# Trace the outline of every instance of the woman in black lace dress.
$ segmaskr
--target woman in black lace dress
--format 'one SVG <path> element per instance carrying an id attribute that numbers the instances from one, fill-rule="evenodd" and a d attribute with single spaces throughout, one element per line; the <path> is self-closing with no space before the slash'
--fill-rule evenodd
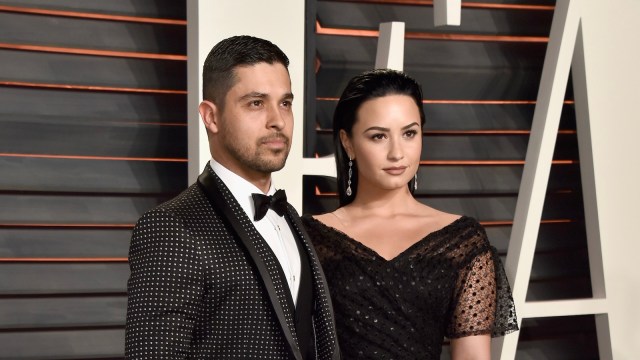
<path id="1" fill-rule="evenodd" d="M 449 214 L 424 205 L 413 197 L 422 147 L 422 129 L 425 119 L 420 86 L 405 74 L 390 70 L 375 70 L 360 75 L 351 80 L 344 91 L 335 110 L 333 127 L 340 203 L 340 207 L 333 212 L 314 217 L 306 216 L 303 220 L 320 258 L 327 278 L 335 311 L 340 346 L 345 359 L 439 359 L 444 338 L 450 338 L 452 359 L 490 359 L 490 338 L 517 330 L 516 316 L 508 282 L 495 249 L 491 246 L 481 225 L 470 217 Z"/>

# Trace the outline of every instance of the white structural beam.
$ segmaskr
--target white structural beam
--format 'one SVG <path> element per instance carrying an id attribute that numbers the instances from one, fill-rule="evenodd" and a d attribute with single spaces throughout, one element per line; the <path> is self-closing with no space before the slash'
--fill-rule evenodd
<path id="1" fill-rule="evenodd" d="M 595 166 L 593 158 L 593 146 L 591 128 L 591 118 L 589 110 L 589 100 L 587 78 L 585 63 L 583 20 L 581 20 L 572 63 L 572 75 L 575 104 L 577 133 L 579 149 L 582 188 L 585 216 L 585 222 L 593 298 L 606 298 L 605 271 L 602 252 L 604 247 L 601 240 L 599 210 L 596 188 L 596 179 Z M 600 358 L 603 359 L 613 359 L 608 311 L 603 311 L 595 316 Z"/>
<path id="2" fill-rule="evenodd" d="M 576 1 L 560 0 L 556 5 L 549 42 L 547 48 L 532 126 L 514 219 L 505 267 L 512 285 L 516 304 L 524 304 L 543 207 L 551 165 L 569 73 L 578 26 L 579 17 L 573 6 Z"/>
<path id="3" fill-rule="evenodd" d="M 304 175 L 311 175 L 322 176 L 337 177 L 336 170 L 335 158 L 334 155 L 320 158 L 304 158 L 303 163 L 302 171 Z"/>
<path id="4" fill-rule="evenodd" d="M 606 299 L 577 299 L 573 300 L 536 301 L 531 302 L 527 302 L 517 310 L 518 314 L 521 318 L 536 318 L 543 317 L 566 316 L 588 315 L 595 314 L 603 314 L 607 312 L 608 306 Z"/>
<path id="5" fill-rule="evenodd" d="M 202 85 L 201 76 L 202 66 L 208 53 L 207 46 L 210 50 L 214 43 L 222 39 L 213 40 L 210 27 L 203 13 L 209 9 L 206 2 L 195 0 L 187 0 L 187 81 L 188 97 L 187 101 L 188 115 L 188 184 L 193 184 L 211 156 L 209 151 L 206 130 L 199 116 L 198 106 L 202 98 Z"/>
<path id="6" fill-rule="evenodd" d="M 629 270 L 623 264 L 635 264 L 638 246 L 619 234 L 630 234 L 632 227 L 627 226 L 637 220 L 637 181 L 639 177 L 638 164 L 624 160 L 637 149 L 637 145 L 628 134 L 638 134 L 638 119 L 631 116 L 639 99 L 637 88 L 640 79 L 635 65 L 640 57 L 640 47 L 633 33 L 638 30 L 630 25 L 632 9 L 640 10 L 640 3 L 622 0 L 612 13 L 606 5 L 594 0 L 562 0 L 557 3 L 548 46 L 516 212 L 506 267 L 514 288 L 514 299 L 521 318 L 552 316 L 595 315 L 600 359 L 630 359 L 636 357 L 638 336 L 637 317 L 631 316 L 640 296 L 638 276 L 628 277 Z M 570 66 L 572 71 L 586 230 L 593 295 L 593 299 L 531 303 L 525 302 L 527 284 L 531 269 L 550 164 L 558 124 L 560 104 L 566 89 L 566 78 Z M 499 341 L 503 358 L 515 358 L 517 336 L 510 335 Z M 635 212 L 635 217 L 626 215 Z M 623 97 L 626 101 L 615 101 Z"/>
<path id="7" fill-rule="evenodd" d="M 574 87 L 584 83 L 585 93 L 580 89 L 574 89 L 579 142 L 581 146 L 584 141 L 581 137 L 586 135 L 591 146 L 591 157 L 585 159 L 593 162 L 593 185 L 596 191 L 591 195 L 585 192 L 585 196 L 595 196 L 595 201 L 585 206 L 585 218 L 597 207 L 597 229 L 590 227 L 594 224 L 587 223 L 589 242 L 599 236 L 602 246 L 602 263 L 607 302 L 610 306 L 607 315 L 596 315 L 596 321 L 601 359 L 607 359 L 602 355 L 604 346 L 602 339 L 610 336 L 611 345 L 608 356 L 617 360 L 637 359 L 640 352 L 640 330 L 637 325 L 640 320 L 640 314 L 637 309 L 640 302 L 640 272 L 636 271 L 640 249 L 638 226 L 640 195 L 640 162 L 638 157 L 640 126 L 640 92 L 638 86 L 640 79 L 638 68 L 640 61 L 640 31 L 637 20 L 640 13 L 640 0 L 618 0 L 611 2 L 596 0 L 581 0 L 581 26 L 582 36 L 582 48 L 585 63 L 580 65 L 574 61 L 572 75 Z M 594 296 L 603 291 L 595 282 Z M 587 132 L 581 116 L 589 119 Z M 592 272 L 599 265 L 591 263 Z M 580 148 L 581 164 L 584 155 Z M 588 97 L 588 102 L 581 100 Z"/>
<path id="8" fill-rule="evenodd" d="M 404 48 L 405 26 L 405 22 L 388 22 L 379 24 L 379 36 L 377 46 L 376 58 L 374 68 L 377 69 L 391 69 L 401 71 L 403 70 L 404 58 Z"/>
<path id="9" fill-rule="evenodd" d="M 461 0 L 433 0 L 434 14 L 434 25 L 437 26 L 459 26 L 461 23 Z"/>
<path id="10" fill-rule="evenodd" d="M 579 12 L 577 1 L 559 0 L 556 5 L 547 48 L 532 126 L 519 193 L 505 266 L 506 271 L 512 286 L 516 310 L 524 307 L 543 208 L 557 135 L 579 22 Z M 518 339 L 518 332 L 508 335 L 494 343 L 498 349 L 494 354 L 499 354 L 505 359 L 511 359 L 515 357 Z M 521 326 L 522 316 L 517 320 Z"/>
<path id="11" fill-rule="evenodd" d="M 596 177 L 593 159 L 593 148 L 591 132 L 587 83 L 586 76 L 583 34 L 581 21 L 575 46 L 572 64 L 572 77 L 575 106 L 577 135 L 579 152 L 581 176 L 581 182 L 585 215 L 585 221 L 593 297 L 598 298 L 606 298 L 606 292 L 604 280 L 604 271 L 602 259 L 602 250 L 599 224 L 600 224 L 596 191 Z"/>

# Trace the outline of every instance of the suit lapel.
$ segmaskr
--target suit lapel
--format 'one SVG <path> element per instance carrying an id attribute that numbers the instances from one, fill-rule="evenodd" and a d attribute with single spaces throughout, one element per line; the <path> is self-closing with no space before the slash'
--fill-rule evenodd
<path id="1" fill-rule="evenodd" d="M 286 299 L 281 300 L 268 267 L 254 241 L 256 236 L 261 237 L 246 214 L 223 183 L 208 165 L 198 178 L 198 182 L 212 205 L 217 211 L 224 218 L 235 234 L 240 244 L 244 248 L 254 264 L 259 274 L 287 342 L 295 359 L 303 360 L 297 344 L 295 336 L 288 321 L 283 306 L 290 306 Z M 284 284 L 284 291 L 289 291 L 286 282 L 280 286 L 281 290 Z M 295 310 L 292 306 L 288 313 L 293 314 Z M 250 236 L 249 232 L 255 235 Z"/>

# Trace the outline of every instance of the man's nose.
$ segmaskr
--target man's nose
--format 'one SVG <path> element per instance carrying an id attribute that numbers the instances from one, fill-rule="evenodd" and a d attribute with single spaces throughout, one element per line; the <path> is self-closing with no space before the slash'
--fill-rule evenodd
<path id="1" fill-rule="evenodd" d="M 267 126 L 270 128 L 274 128 L 280 130 L 284 128 L 286 124 L 286 120 L 284 115 L 281 110 L 277 104 L 268 107 L 268 119 Z"/>

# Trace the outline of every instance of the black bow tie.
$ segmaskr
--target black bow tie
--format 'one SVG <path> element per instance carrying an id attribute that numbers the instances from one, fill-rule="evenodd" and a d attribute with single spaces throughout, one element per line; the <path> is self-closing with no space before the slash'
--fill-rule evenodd
<path id="1" fill-rule="evenodd" d="M 283 216 L 285 214 L 287 207 L 287 200 L 286 195 L 284 190 L 280 189 L 281 190 L 277 190 L 273 196 L 266 195 L 257 193 L 253 193 L 252 196 L 254 203 L 255 213 L 254 220 L 257 221 L 261 220 L 266 214 L 269 209 L 270 208 L 276 212 L 279 216 Z"/>

